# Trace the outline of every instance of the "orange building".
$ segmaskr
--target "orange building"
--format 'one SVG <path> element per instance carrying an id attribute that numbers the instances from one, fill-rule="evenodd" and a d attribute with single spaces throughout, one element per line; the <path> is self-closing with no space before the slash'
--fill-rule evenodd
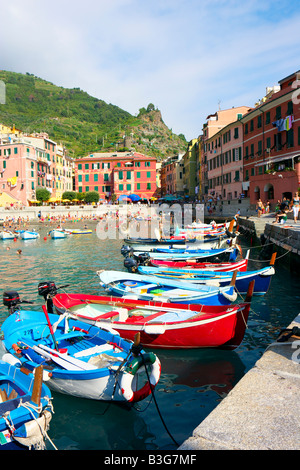
<path id="1" fill-rule="evenodd" d="M 156 180 L 156 157 L 148 156 L 134 152 L 130 153 L 118 152 L 113 153 L 95 153 L 85 157 L 76 159 L 75 164 L 75 190 L 79 192 L 96 191 L 100 193 L 100 198 L 109 199 L 114 193 L 117 199 L 121 195 L 137 194 L 142 198 L 149 199 L 154 196 L 157 187 Z"/>

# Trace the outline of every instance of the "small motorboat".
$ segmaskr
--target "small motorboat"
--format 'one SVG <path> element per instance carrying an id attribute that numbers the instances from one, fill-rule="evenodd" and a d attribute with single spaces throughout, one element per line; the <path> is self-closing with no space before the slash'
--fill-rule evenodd
<path id="1" fill-rule="evenodd" d="M 20 238 L 24 240 L 35 239 L 39 238 L 40 236 L 40 234 L 39 233 L 35 231 L 22 230 L 18 232 L 20 233 Z"/>
<path id="2" fill-rule="evenodd" d="M 65 229 L 65 232 L 69 234 L 75 235 L 86 234 L 90 234 L 94 232 L 90 229 Z"/>
<path id="3" fill-rule="evenodd" d="M 152 352 L 146 353 L 139 347 L 138 338 L 135 344 L 121 338 L 118 332 L 104 329 L 70 318 L 66 315 L 48 314 L 45 304 L 42 311 L 19 310 L 20 298 L 17 292 L 13 291 L 3 293 L 3 303 L 8 307 L 10 314 L 2 324 L 3 343 L 7 351 L 19 360 L 22 365 L 32 371 L 42 364 L 44 368 L 45 378 L 50 389 L 54 391 L 78 397 L 96 400 L 126 402 L 132 403 L 142 400 L 152 393 L 160 377 L 161 368 L 159 358 Z M 145 368 L 149 369 L 146 374 L 146 383 L 139 389 Z M 42 294 L 44 285 L 39 287 Z"/>
<path id="4" fill-rule="evenodd" d="M 149 261 L 149 266 L 162 267 L 166 267 L 186 269 L 196 269 L 208 271 L 223 272 L 232 272 L 236 270 L 242 272 L 247 271 L 249 255 L 250 251 L 248 250 L 245 258 L 235 262 L 214 263 L 206 262 L 197 262 L 193 260 L 185 261 L 156 260 L 151 258 Z M 137 266 L 136 268 L 131 272 L 136 272 Z"/>
<path id="5" fill-rule="evenodd" d="M 0 239 L 5 240 L 11 240 L 15 239 L 19 237 L 19 234 L 11 231 L 9 231 L 4 230 L 0 232 Z"/>
<path id="6" fill-rule="evenodd" d="M 60 239 L 67 238 L 68 234 L 67 232 L 66 232 L 62 229 L 54 229 L 48 233 L 52 239 Z"/>
<path id="7" fill-rule="evenodd" d="M 0 361 L 0 450 L 12 450 L 45 449 L 45 436 L 52 418 L 53 409 L 51 401 L 51 393 L 49 389 L 43 382 L 43 365 L 36 368 L 33 375 L 29 370 L 21 368 L 21 362 L 12 355 L 3 351 L 2 358 Z"/>
<path id="8" fill-rule="evenodd" d="M 140 274 L 148 276 L 152 275 L 158 278 L 179 280 L 184 283 L 193 283 L 198 285 L 207 284 L 223 287 L 230 284 L 232 280 L 232 273 L 226 272 L 203 271 L 198 269 L 188 268 L 190 269 L 184 269 L 168 267 L 159 267 L 139 266 L 137 269 Z M 272 277 L 275 273 L 274 265 L 276 257 L 276 252 L 272 256 L 269 266 L 255 271 L 237 272 L 235 286 L 237 291 L 241 294 L 246 294 L 249 284 L 253 279 L 255 283 L 253 294 L 258 295 L 264 295 L 269 289 Z"/>
<path id="9" fill-rule="evenodd" d="M 118 296 L 126 296 L 126 298 L 146 300 L 155 300 L 165 302 L 191 304 L 218 305 L 228 305 L 236 300 L 237 296 L 235 289 L 235 281 L 236 271 L 232 276 L 232 283 L 228 286 L 222 287 L 218 287 L 211 285 L 198 285 L 191 283 L 184 283 L 180 281 L 163 278 L 158 277 L 127 273 L 119 271 L 97 271 L 100 279 L 100 285 L 108 292 Z"/>
<path id="10" fill-rule="evenodd" d="M 228 306 L 183 305 L 140 300 L 132 300 L 123 298 L 65 293 L 61 294 L 55 293 L 53 303 L 59 314 L 66 313 L 85 322 L 107 328 L 112 328 L 118 331 L 123 338 L 133 340 L 136 333 L 140 332 L 140 340 L 143 347 L 171 349 L 211 348 L 234 349 L 242 342 L 247 324 L 254 280 L 249 287 L 244 303 Z"/>

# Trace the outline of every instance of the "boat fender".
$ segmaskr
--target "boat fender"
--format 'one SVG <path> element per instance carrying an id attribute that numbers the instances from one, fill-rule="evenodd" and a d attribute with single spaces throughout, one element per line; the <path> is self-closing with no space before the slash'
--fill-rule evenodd
<path id="1" fill-rule="evenodd" d="M 11 354 L 9 353 L 5 353 L 2 357 L 1 359 L 5 362 L 7 363 L 18 367 L 22 365 L 21 361 Z"/>
<path id="2" fill-rule="evenodd" d="M 137 402 L 142 400 L 150 395 L 157 384 L 159 380 L 161 372 L 161 364 L 158 358 L 154 353 L 150 352 L 150 353 L 141 354 L 137 357 L 133 358 L 126 367 L 122 375 L 120 384 L 121 392 L 124 398 L 129 402 Z M 133 380 L 135 375 L 141 367 L 151 365 L 149 377 L 149 381 L 139 390 L 134 391 L 132 385 Z"/>

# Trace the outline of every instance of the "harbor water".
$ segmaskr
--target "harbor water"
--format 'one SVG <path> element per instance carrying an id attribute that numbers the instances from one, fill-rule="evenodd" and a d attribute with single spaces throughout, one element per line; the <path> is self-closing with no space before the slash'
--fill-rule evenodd
<path id="1" fill-rule="evenodd" d="M 245 336 L 241 346 L 234 351 L 213 350 L 169 351 L 155 350 L 162 364 L 162 374 L 153 396 L 131 407 L 111 403 L 96 402 L 63 395 L 52 392 L 54 413 L 48 434 L 58 450 L 107 450 L 111 451 L 164 450 L 175 450 L 211 412 L 261 356 L 268 345 L 275 340 L 280 331 L 288 326 L 300 311 L 299 277 L 291 273 L 280 259 L 275 264 L 276 272 L 269 291 L 265 296 L 253 298 L 251 311 Z M 47 235 L 52 227 L 45 225 L 35 225 L 41 236 L 35 240 L 0 241 L 0 295 L 6 290 L 16 290 L 22 298 L 34 302 L 31 307 L 24 304 L 24 308 L 40 310 L 44 299 L 37 294 L 38 283 L 42 281 L 54 281 L 57 286 L 69 284 L 65 291 L 98 295 L 104 295 L 96 271 L 105 269 L 126 271 L 123 265 L 124 259 L 120 252 L 122 240 L 100 240 L 96 234 L 96 221 L 88 221 L 88 227 L 93 229 L 93 233 L 86 235 L 70 235 L 67 239 L 53 240 Z M 250 270 L 266 266 L 267 262 L 259 260 L 260 247 L 250 245 L 250 240 L 242 239 L 241 244 L 245 254 L 246 248 L 250 248 Z M 9 314 L 1 302 L 0 311 L 0 325 Z M 73 228 L 74 224 L 66 224 L 66 228 Z M 52 449 L 51 443 L 47 443 L 47 448 Z M 21 255 L 16 251 L 22 249 Z"/>

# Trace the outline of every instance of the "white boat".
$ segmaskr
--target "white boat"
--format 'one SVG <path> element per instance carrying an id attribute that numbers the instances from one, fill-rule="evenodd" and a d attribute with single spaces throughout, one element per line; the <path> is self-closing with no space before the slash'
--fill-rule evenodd
<path id="1" fill-rule="evenodd" d="M 13 239 L 17 238 L 19 235 L 15 233 L 11 232 L 13 231 L 8 231 L 2 230 L 4 231 L 0 232 L 0 239 L 6 240 Z"/>
<path id="2" fill-rule="evenodd" d="M 25 240 L 30 239 L 36 239 L 40 237 L 39 233 L 35 231 L 31 231 L 23 230 L 24 231 L 20 231 L 20 238 Z"/>
<path id="3" fill-rule="evenodd" d="M 60 239 L 67 238 L 68 233 L 66 232 L 62 229 L 54 229 L 48 233 L 52 239 Z"/>

